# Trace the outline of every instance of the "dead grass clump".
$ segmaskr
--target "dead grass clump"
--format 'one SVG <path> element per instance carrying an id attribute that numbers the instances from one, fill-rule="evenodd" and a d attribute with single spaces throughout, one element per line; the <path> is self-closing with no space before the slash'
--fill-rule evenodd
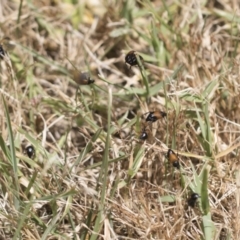
<path id="1" fill-rule="evenodd" d="M 240 117 L 239 113 L 239 65 L 240 53 L 238 43 L 239 6 L 233 1 L 210 1 L 206 3 L 195 1 L 176 2 L 172 1 L 145 1 L 116 1 L 101 3 L 97 1 L 14 1 L 2 1 L 0 12 L 2 47 L 0 81 L 1 105 L 0 117 L 1 175 L 0 202 L 1 208 L 0 221 L 1 225 L 0 236 L 4 239 L 210 239 L 239 239 L 238 221 L 239 217 L 239 166 L 238 162 Z M 125 55 L 134 50 L 138 58 L 131 68 L 125 63 Z M 167 154 L 169 149 L 173 150 L 180 168 L 175 166 Z M 201 196 L 189 207 L 189 199 L 193 192 Z M 155 120 L 145 121 L 150 111 L 159 117 Z M 34 148 L 35 156 L 28 155 L 25 148 L 30 145 Z"/>

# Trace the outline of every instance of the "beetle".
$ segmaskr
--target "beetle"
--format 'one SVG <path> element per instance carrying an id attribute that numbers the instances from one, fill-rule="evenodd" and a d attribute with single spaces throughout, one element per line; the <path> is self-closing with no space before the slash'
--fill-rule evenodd
<path id="1" fill-rule="evenodd" d="M 171 164 L 172 162 L 173 167 L 178 168 L 176 169 L 180 169 L 180 165 L 179 160 L 177 155 L 172 149 L 168 149 L 167 155 L 167 159 L 168 159 Z"/>
<path id="2" fill-rule="evenodd" d="M 158 111 L 151 111 L 145 114 L 148 114 L 146 118 L 146 121 L 149 122 L 156 122 L 158 120 L 163 118 L 167 116 L 166 112 L 160 111 L 156 110 Z"/>
<path id="3" fill-rule="evenodd" d="M 31 145 L 30 145 L 25 148 L 25 152 L 29 158 L 33 159 L 35 156 L 35 150 L 33 146 Z"/>
<path id="4" fill-rule="evenodd" d="M 143 60 L 142 56 L 141 56 L 137 54 L 136 53 L 136 52 L 132 50 L 130 51 L 129 51 L 125 57 L 125 63 L 129 64 L 130 65 L 130 69 L 129 67 L 130 70 L 132 66 L 138 66 L 139 62 L 138 64 L 137 56 L 138 56 L 140 61 L 144 61 Z"/>
<path id="5" fill-rule="evenodd" d="M 73 79 L 77 84 L 82 85 L 89 85 L 94 83 L 96 81 L 92 79 L 91 78 L 89 72 L 81 72 L 76 70 L 76 71 L 73 72 Z"/>
<path id="6" fill-rule="evenodd" d="M 199 194 L 193 192 L 188 200 L 188 205 L 193 208 L 195 207 L 196 202 L 198 198 L 200 198 Z"/>

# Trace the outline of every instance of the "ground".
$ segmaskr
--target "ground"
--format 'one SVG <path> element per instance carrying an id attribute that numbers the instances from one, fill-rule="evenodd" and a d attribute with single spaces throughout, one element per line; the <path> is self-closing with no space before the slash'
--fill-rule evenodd
<path id="1" fill-rule="evenodd" d="M 239 41 L 240 19 L 240 6 L 237 0 L 170 0 L 166 1 L 132 0 L 88 0 L 45 0 L 39 1 L 1 0 L 0 17 L 1 26 L 0 119 L 1 132 L 0 137 L 0 165 L 1 171 L 0 206 L 0 239 L 161 239 L 165 240 L 180 239 L 239 239 L 240 199 L 239 142 L 240 120 L 240 52 Z"/>

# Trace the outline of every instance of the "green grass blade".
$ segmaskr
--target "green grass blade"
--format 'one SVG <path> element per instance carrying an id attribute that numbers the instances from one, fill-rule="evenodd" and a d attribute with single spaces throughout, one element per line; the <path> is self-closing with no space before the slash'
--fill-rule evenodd
<path id="1" fill-rule="evenodd" d="M 14 177 L 13 178 L 13 185 L 15 190 L 14 203 L 15 209 L 18 210 L 19 208 L 19 190 L 18 171 L 18 162 L 15 151 L 15 147 L 13 134 L 12 130 L 10 117 L 9 115 L 8 108 L 5 101 L 3 95 L 2 98 L 4 105 L 4 109 L 6 117 L 8 133 L 10 145 L 10 156 L 11 156 L 10 160 L 13 170 Z"/>
<path id="2" fill-rule="evenodd" d="M 96 219 L 93 231 L 94 232 L 91 237 L 90 240 L 96 240 L 98 237 L 98 232 L 99 234 L 102 228 L 104 213 L 104 209 L 106 198 L 107 183 L 108 175 L 109 156 L 110 138 L 111 121 L 112 105 L 112 92 L 110 88 L 109 87 L 108 107 L 108 112 L 107 131 L 107 135 L 105 145 L 105 149 L 103 157 L 102 165 L 101 170 L 99 176 L 99 180 L 101 184 L 101 194 L 98 211 L 97 219 Z"/>
<path id="3" fill-rule="evenodd" d="M 93 203 L 92 203 L 87 215 L 86 221 L 85 222 L 86 226 L 90 227 L 91 225 L 92 218 L 93 214 Z M 85 240 L 87 236 L 88 230 L 86 229 L 84 229 L 82 233 L 80 238 L 81 240 Z"/>
<path id="4" fill-rule="evenodd" d="M 137 59 L 139 67 L 142 77 L 143 83 L 146 89 L 146 95 L 145 93 L 146 99 L 146 100 L 148 99 L 150 91 L 149 86 L 149 81 L 148 77 L 146 73 L 146 71 L 140 59 L 139 60 L 139 56 L 135 55 L 137 56 Z"/>
<path id="5" fill-rule="evenodd" d="M 201 191 L 201 201 L 204 214 L 205 215 L 207 215 L 209 213 L 210 209 L 209 201 L 208 196 L 208 170 L 206 167 L 203 172 L 202 186 Z"/>
<path id="6" fill-rule="evenodd" d="M 211 217 L 211 213 L 209 212 L 208 214 L 203 216 L 202 218 L 202 222 L 204 235 L 204 240 L 211 240 L 215 238 L 213 238 L 215 231 L 215 227 L 212 221 Z"/>
<path id="7" fill-rule="evenodd" d="M 179 67 L 175 69 L 172 75 L 163 82 L 161 82 L 149 88 L 149 97 L 156 95 L 159 91 L 163 89 L 163 84 L 169 84 L 171 80 L 176 78 L 180 71 L 181 71 L 184 69 L 184 65 L 180 65 Z M 146 90 L 141 88 L 127 87 L 126 86 L 125 91 L 118 92 L 113 94 L 115 96 L 136 95 L 135 94 L 144 96 L 145 94 L 146 96 Z"/>
<path id="8" fill-rule="evenodd" d="M 11 160 L 11 155 L 9 149 L 6 145 L 4 140 L 3 139 L 1 134 L 0 136 L 0 146 L 4 154 L 10 162 Z"/>
<path id="9" fill-rule="evenodd" d="M 159 197 L 159 201 L 162 203 L 172 203 L 176 201 L 176 197 L 172 195 L 165 195 L 167 196 L 163 196 Z"/>
<path id="10" fill-rule="evenodd" d="M 205 118 L 206 126 L 206 152 L 208 157 L 211 157 L 212 155 L 212 135 L 210 122 L 209 113 L 209 106 L 208 108 L 209 104 L 207 103 L 205 103 L 203 107 L 204 114 Z"/>
<path id="11" fill-rule="evenodd" d="M 129 156 L 127 155 L 123 155 L 117 158 L 111 159 L 110 158 L 108 162 L 110 163 L 108 164 L 120 161 L 125 159 Z M 86 169 L 93 169 L 102 165 L 102 162 L 98 162 L 98 163 L 93 164 L 87 167 Z"/>
<path id="12" fill-rule="evenodd" d="M 47 239 L 50 234 L 53 230 L 55 228 L 56 228 L 57 223 L 60 219 L 61 215 L 61 212 L 60 212 L 54 216 L 48 225 L 43 234 L 41 237 L 41 240 L 43 240 Z"/>
<path id="13" fill-rule="evenodd" d="M 14 240 L 16 240 L 20 238 L 21 234 L 21 229 L 23 226 L 26 219 L 30 214 L 31 209 L 32 205 L 32 196 L 30 199 L 30 202 L 26 204 L 26 205 L 23 212 L 20 216 L 18 220 L 17 228 L 14 234 L 13 239 Z"/>
<path id="14" fill-rule="evenodd" d="M 91 144 L 96 141 L 99 137 L 102 131 L 102 128 L 99 128 L 93 136 L 91 140 L 87 143 L 86 147 L 82 150 L 76 161 L 71 168 L 70 173 L 72 169 L 80 163 L 82 162 L 87 153 L 89 153 L 92 149 L 93 145 Z"/>
<path id="15" fill-rule="evenodd" d="M 144 156 L 145 148 L 143 147 L 138 148 L 137 146 L 136 150 L 137 152 L 135 157 L 133 163 L 132 167 L 128 170 L 128 174 L 130 178 L 129 179 L 133 178 L 137 173 L 142 163 Z"/>

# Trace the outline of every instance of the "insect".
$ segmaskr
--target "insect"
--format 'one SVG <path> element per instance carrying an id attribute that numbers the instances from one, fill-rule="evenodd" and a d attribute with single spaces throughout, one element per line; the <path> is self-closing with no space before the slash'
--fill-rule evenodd
<path id="1" fill-rule="evenodd" d="M 0 42 L 0 58 L 3 59 L 6 54 L 6 52 L 11 50 L 14 49 L 15 45 L 11 40 L 9 37 L 5 37 L 1 39 Z"/>
<path id="2" fill-rule="evenodd" d="M 188 200 L 188 205 L 193 208 L 195 207 L 195 204 L 198 198 L 200 198 L 199 194 L 195 193 L 192 193 L 189 199 Z"/>
<path id="3" fill-rule="evenodd" d="M 151 132 L 148 125 L 143 125 L 141 134 L 139 138 L 139 139 L 144 141 L 145 140 L 149 139 L 149 138 L 151 135 L 152 137 Z"/>
<path id="4" fill-rule="evenodd" d="M 0 55 L 2 59 L 3 57 L 5 54 L 5 53 L 3 49 L 2 45 L 0 45 Z"/>
<path id="5" fill-rule="evenodd" d="M 148 113 L 145 114 L 148 114 L 146 118 L 146 121 L 152 122 L 156 122 L 158 120 L 167 116 L 167 114 L 165 112 L 161 111 L 152 111 Z"/>
<path id="6" fill-rule="evenodd" d="M 180 167 L 179 160 L 177 155 L 172 149 L 168 149 L 167 155 L 167 159 L 168 159 L 171 164 L 172 162 L 172 164 L 175 168 L 180 169 Z"/>
<path id="7" fill-rule="evenodd" d="M 147 134 L 146 129 L 143 129 L 143 130 L 139 138 L 141 140 L 146 140 L 148 137 L 148 132 Z"/>
<path id="8" fill-rule="evenodd" d="M 137 66 L 138 64 L 137 55 L 139 58 L 139 60 L 143 61 L 143 60 L 142 56 L 139 55 L 134 52 L 136 51 L 131 50 L 133 51 L 128 52 L 126 56 L 125 57 L 125 63 L 129 64 L 130 65 L 130 69 L 129 67 L 130 70 L 132 66 Z"/>
<path id="9" fill-rule="evenodd" d="M 95 82 L 96 81 L 90 78 L 90 74 L 87 72 L 81 72 L 76 70 L 76 71 L 73 72 L 73 79 L 77 84 L 82 85 L 87 85 L 91 84 Z"/>
<path id="10" fill-rule="evenodd" d="M 31 145 L 30 145 L 25 148 L 25 152 L 29 158 L 33 159 L 35 155 L 35 150 L 33 146 Z"/>

